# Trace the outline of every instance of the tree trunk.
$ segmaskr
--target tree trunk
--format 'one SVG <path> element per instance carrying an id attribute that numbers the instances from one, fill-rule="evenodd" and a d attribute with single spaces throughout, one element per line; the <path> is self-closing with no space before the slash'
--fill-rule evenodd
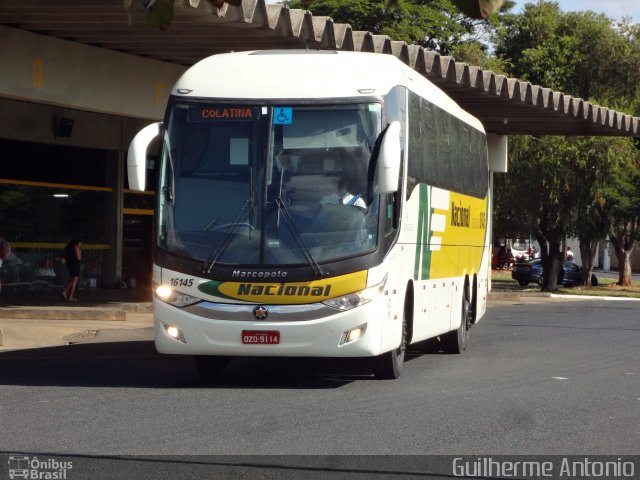
<path id="1" fill-rule="evenodd" d="M 635 240 L 631 240 L 628 236 L 624 236 L 622 239 L 615 237 L 617 236 L 610 235 L 610 239 L 615 251 L 618 262 L 618 267 L 619 277 L 617 285 L 624 286 L 631 286 L 632 282 L 631 254 L 635 247 L 637 242 Z"/>
<path id="2" fill-rule="evenodd" d="M 594 260 L 598 243 L 597 241 L 589 240 L 580 240 L 580 253 L 581 255 L 583 272 L 582 277 L 582 281 L 581 285 L 586 286 L 590 286 L 591 282 L 592 272 Z"/>
<path id="3" fill-rule="evenodd" d="M 621 249 L 620 252 L 616 251 L 617 259 L 618 257 L 619 274 L 619 278 L 617 284 L 621 286 L 631 286 L 632 282 L 632 272 L 630 259 L 631 257 L 631 251 L 623 249 Z"/>
<path id="4" fill-rule="evenodd" d="M 542 259 L 543 267 L 543 276 L 544 280 L 542 288 L 542 291 L 549 292 L 557 291 L 558 287 L 558 278 L 561 266 L 561 261 L 563 256 L 563 252 L 561 252 L 561 239 L 551 241 L 548 240 L 548 252 L 545 258 Z"/>

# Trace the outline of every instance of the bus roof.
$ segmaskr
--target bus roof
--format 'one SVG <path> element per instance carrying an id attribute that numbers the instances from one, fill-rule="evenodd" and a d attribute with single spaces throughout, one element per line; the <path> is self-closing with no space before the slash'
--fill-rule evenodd
<path id="1" fill-rule="evenodd" d="M 403 85 L 424 97 L 434 104 L 446 110 L 480 130 L 484 131 L 480 122 L 462 109 L 440 89 L 392 55 L 371 53 L 328 50 L 264 50 L 213 55 L 200 61 L 187 70 L 173 86 L 172 95 L 179 97 L 233 99 L 327 99 L 384 96 L 395 86 Z"/>

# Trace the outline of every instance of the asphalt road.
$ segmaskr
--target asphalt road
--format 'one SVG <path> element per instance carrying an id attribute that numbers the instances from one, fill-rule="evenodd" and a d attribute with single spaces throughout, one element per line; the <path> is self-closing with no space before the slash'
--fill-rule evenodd
<path id="1" fill-rule="evenodd" d="M 411 351 L 403 376 L 395 381 L 372 380 L 366 365 L 311 359 L 234 359 L 229 374 L 213 384 L 199 381 L 189 359 L 157 355 L 149 342 L 102 343 L 0 353 L 0 454 L 22 452 L 88 456 L 105 455 L 452 455 L 505 454 L 552 455 L 632 455 L 640 453 L 640 306 L 639 302 L 594 300 L 570 301 L 537 298 L 524 303 L 492 302 L 487 316 L 471 330 L 468 350 L 461 356 Z"/>

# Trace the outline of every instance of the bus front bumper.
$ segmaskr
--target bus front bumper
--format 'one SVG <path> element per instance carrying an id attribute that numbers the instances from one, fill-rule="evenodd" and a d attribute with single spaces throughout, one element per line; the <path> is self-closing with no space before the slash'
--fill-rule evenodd
<path id="1" fill-rule="evenodd" d="M 155 345 L 158 353 L 194 355 L 299 357 L 366 357 L 379 355 L 381 351 L 381 339 L 386 306 L 382 298 L 346 311 L 334 310 L 319 303 L 305 306 L 264 306 L 269 312 L 268 317 L 258 321 L 253 314 L 254 305 L 233 305 L 208 303 L 203 316 L 203 307 L 180 309 L 154 298 Z M 254 342 L 265 340 L 278 343 L 246 343 L 248 334 Z M 354 332 L 349 339 L 350 332 Z"/>

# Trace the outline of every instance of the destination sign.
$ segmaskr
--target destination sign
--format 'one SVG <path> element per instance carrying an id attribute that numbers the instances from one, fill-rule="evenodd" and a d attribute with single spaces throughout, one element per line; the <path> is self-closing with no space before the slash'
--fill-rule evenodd
<path id="1" fill-rule="evenodd" d="M 203 105 L 201 106 L 194 106 L 190 109 L 189 120 L 193 122 L 229 121 L 238 120 L 252 120 L 257 116 L 254 107 L 226 105 Z"/>

